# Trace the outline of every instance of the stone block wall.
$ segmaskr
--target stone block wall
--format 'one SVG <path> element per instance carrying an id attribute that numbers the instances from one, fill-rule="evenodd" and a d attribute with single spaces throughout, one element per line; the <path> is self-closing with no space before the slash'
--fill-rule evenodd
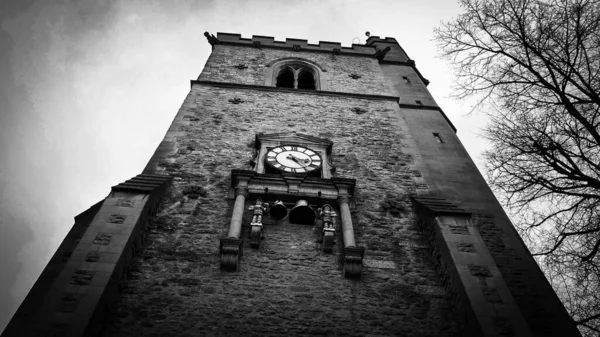
<path id="1" fill-rule="evenodd" d="M 419 187 L 414 178 L 421 174 L 414 169 L 413 157 L 404 151 L 408 134 L 395 101 L 228 88 L 195 84 L 166 137 L 171 146 L 170 154 L 155 162 L 154 169 L 174 176 L 173 186 L 150 232 L 147 248 L 137 262 L 126 289 L 105 328 L 105 336 L 125 336 L 134 333 L 145 335 L 258 335 L 375 335 L 433 336 L 456 335 L 459 328 L 414 216 L 409 198 Z M 311 226 L 266 222 L 265 237 L 259 250 L 250 249 L 247 237 L 250 212 L 246 212 L 244 223 L 244 253 L 237 273 L 219 270 L 219 238 L 226 235 L 233 202 L 227 198 L 230 169 L 252 169 L 249 161 L 253 156 L 255 134 L 292 131 L 327 138 L 333 141 L 332 162 L 337 167 L 336 176 L 357 178 L 353 219 L 358 246 L 366 247 L 361 281 L 343 279 L 340 262 L 342 240 L 339 232 L 333 255 L 322 254 L 316 231 Z M 356 107 L 364 109 L 358 113 L 351 109 Z M 251 205 L 254 199 L 249 197 L 246 206 Z"/>
<path id="2" fill-rule="evenodd" d="M 338 55 L 331 53 L 303 52 L 281 49 L 254 48 L 250 47 L 241 48 L 236 46 L 224 45 L 216 45 L 203 70 L 198 79 L 221 82 L 257 85 L 265 85 L 269 66 L 275 61 L 286 58 L 295 58 L 311 61 L 319 65 L 322 69 L 321 78 L 321 90 L 338 92 L 381 95 L 390 95 L 390 91 L 386 85 L 383 73 L 376 59 L 362 56 Z M 350 74 L 360 75 L 359 79 L 351 79 Z M 237 69 L 238 64 L 249 67 L 245 69 Z"/>

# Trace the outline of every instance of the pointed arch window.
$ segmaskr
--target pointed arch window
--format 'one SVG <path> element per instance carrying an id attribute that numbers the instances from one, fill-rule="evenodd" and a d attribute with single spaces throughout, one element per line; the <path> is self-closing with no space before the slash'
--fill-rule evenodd
<path id="1" fill-rule="evenodd" d="M 271 83 L 277 87 L 299 89 L 316 90 L 320 90 L 319 75 L 319 71 L 314 65 L 301 61 L 291 60 L 287 61 L 281 62 L 273 67 L 273 79 Z"/>

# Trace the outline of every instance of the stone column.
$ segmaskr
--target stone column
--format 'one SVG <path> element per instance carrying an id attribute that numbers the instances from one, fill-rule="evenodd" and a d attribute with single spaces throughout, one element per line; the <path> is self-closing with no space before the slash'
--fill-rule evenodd
<path id="1" fill-rule="evenodd" d="M 339 196 L 338 201 L 340 211 L 342 226 L 342 230 L 344 243 L 344 247 L 354 247 L 356 246 L 349 205 L 349 196 Z"/>
<path id="2" fill-rule="evenodd" d="M 342 230 L 344 245 L 344 276 L 348 278 L 360 278 L 362 266 L 362 261 L 364 253 L 364 248 L 356 246 L 354 233 L 349 206 L 350 197 L 346 195 L 343 195 L 338 197 L 338 201 L 342 225 Z"/>
<path id="3" fill-rule="evenodd" d="M 244 187 L 240 187 L 238 186 L 235 191 L 236 197 L 232 215 L 229 229 L 228 238 L 234 238 L 239 239 L 241 234 L 242 221 L 243 213 L 245 209 L 245 199 L 248 194 L 248 189 Z"/>
<path id="4" fill-rule="evenodd" d="M 247 181 L 240 181 L 235 189 L 235 194 L 236 196 L 227 237 L 220 240 L 220 248 L 221 268 L 231 270 L 237 270 L 238 262 L 240 257 L 243 253 L 243 250 L 241 237 L 242 219 L 245 208 L 245 199 L 248 194 Z"/>

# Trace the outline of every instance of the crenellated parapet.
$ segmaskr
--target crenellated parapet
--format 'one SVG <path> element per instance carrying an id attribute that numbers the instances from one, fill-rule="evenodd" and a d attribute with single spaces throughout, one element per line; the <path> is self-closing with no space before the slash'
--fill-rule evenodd
<path id="1" fill-rule="evenodd" d="M 375 52 L 375 48 L 373 46 L 354 44 L 350 47 L 342 47 L 341 42 L 335 42 L 321 41 L 317 44 L 309 44 L 307 40 L 291 38 L 288 38 L 284 41 L 275 41 L 275 37 L 254 35 L 250 38 L 242 38 L 240 34 L 222 33 L 218 32 L 217 37 L 220 44 L 231 44 L 259 48 L 278 48 L 299 51 L 323 52 L 349 55 L 366 56 L 373 56 Z"/>

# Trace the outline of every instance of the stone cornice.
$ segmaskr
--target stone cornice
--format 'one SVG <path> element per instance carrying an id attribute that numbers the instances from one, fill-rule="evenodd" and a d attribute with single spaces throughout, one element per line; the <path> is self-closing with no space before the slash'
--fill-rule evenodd
<path id="1" fill-rule="evenodd" d="M 166 187 L 171 180 L 171 176 L 166 175 L 144 174 L 140 174 L 124 182 L 112 187 L 112 191 L 132 192 L 151 193 L 157 190 L 162 192 Z"/>
<path id="2" fill-rule="evenodd" d="M 349 197 L 351 197 L 356 183 L 355 179 L 341 178 L 334 178 L 328 179 L 303 176 L 282 175 L 274 174 L 262 174 L 249 170 L 239 170 L 235 169 L 231 171 L 231 186 L 233 187 L 240 177 L 249 178 L 248 185 L 248 189 L 250 194 L 261 196 L 265 201 L 269 201 L 277 199 L 287 202 L 296 201 L 300 196 L 312 203 L 319 203 L 319 199 L 324 202 L 337 200 L 339 196 L 338 190 L 343 187 L 350 193 Z M 291 186 L 295 186 L 296 192 L 291 191 Z"/>
<path id="3" fill-rule="evenodd" d="M 289 93 L 293 93 L 313 95 L 360 98 L 361 99 L 386 100 L 396 101 L 400 98 L 396 96 L 378 95 L 364 94 L 340 92 L 327 91 L 304 89 L 298 89 L 275 87 L 269 86 L 255 85 L 236 83 L 219 82 L 202 80 L 191 80 L 191 84 L 192 88 L 196 84 L 208 85 L 211 86 L 229 88 L 240 88 L 256 90 L 271 91 Z"/>

